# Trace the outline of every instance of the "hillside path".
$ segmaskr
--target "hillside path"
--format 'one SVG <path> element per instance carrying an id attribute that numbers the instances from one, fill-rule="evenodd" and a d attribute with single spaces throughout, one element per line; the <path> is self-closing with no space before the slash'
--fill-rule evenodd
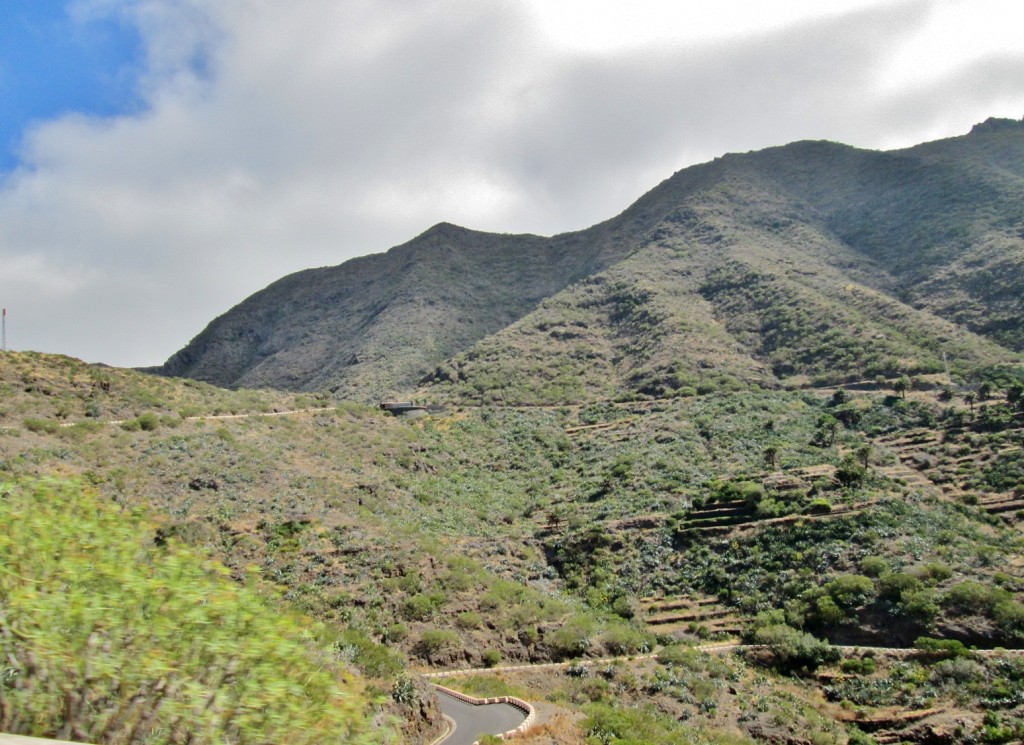
<path id="1" fill-rule="evenodd" d="M 263 417 L 279 417 L 306 414 L 322 413 L 337 410 L 337 407 L 317 407 L 311 408 L 264 412 L 252 412 L 236 414 L 220 414 L 187 416 L 182 421 L 200 421 L 233 420 Z M 87 421 L 94 421 L 99 424 L 112 425 L 121 425 L 130 420 L 116 419 L 114 420 L 83 420 Z M 61 427 L 71 427 L 84 422 L 78 421 L 72 422 L 60 422 Z"/>

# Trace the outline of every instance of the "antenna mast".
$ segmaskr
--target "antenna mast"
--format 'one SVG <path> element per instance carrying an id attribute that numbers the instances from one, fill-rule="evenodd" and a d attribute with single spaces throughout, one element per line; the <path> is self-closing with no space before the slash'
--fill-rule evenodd
<path id="1" fill-rule="evenodd" d="M 6 331 L 6 323 L 7 309 L 3 307 L 2 312 L 2 332 L 0 332 L 0 351 L 7 352 Z"/>

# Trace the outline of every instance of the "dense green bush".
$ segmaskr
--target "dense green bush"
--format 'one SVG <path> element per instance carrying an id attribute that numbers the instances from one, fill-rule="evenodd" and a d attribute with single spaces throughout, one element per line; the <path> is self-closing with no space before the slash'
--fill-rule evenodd
<path id="1" fill-rule="evenodd" d="M 831 647 L 827 641 L 819 640 L 809 633 L 800 631 L 785 624 L 775 624 L 755 629 L 753 636 L 754 643 L 767 646 L 772 652 L 775 664 L 779 669 L 790 672 L 810 672 L 825 663 L 838 661 L 839 652 Z"/>
<path id="2" fill-rule="evenodd" d="M 965 581 L 952 586 L 945 594 L 942 599 L 942 604 L 950 610 L 959 614 L 974 614 L 985 615 L 990 614 L 996 605 L 1001 601 L 1010 597 L 1006 591 L 988 586 L 976 581 Z"/>
<path id="3" fill-rule="evenodd" d="M 825 585 L 825 590 L 839 606 L 849 611 L 863 606 L 873 598 L 875 593 L 874 584 L 870 578 L 862 575 L 841 575 Z"/>
<path id="4" fill-rule="evenodd" d="M 924 589 L 904 592 L 897 606 L 899 613 L 921 626 L 926 628 L 930 626 L 938 615 L 940 611 L 937 591 L 930 589 Z"/>
<path id="5" fill-rule="evenodd" d="M 319 629 L 307 620 L 268 606 L 254 591 L 228 581 L 225 569 L 174 543 L 154 549 L 151 530 L 112 505 L 98 501 L 72 483 L 40 482 L 0 486 L 0 653 L 5 665 L 0 712 L 0 731 L 100 742 L 117 736 L 120 742 L 267 743 L 369 742 L 366 701 L 357 682 L 343 670 L 326 645 L 314 642 Z"/>
<path id="6" fill-rule="evenodd" d="M 651 637 L 639 630 L 622 625 L 616 625 L 607 629 L 600 639 L 608 653 L 614 655 L 626 655 L 649 651 L 652 645 Z"/>
<path id="7" fill-rule="evenodd" d="M 548 640 L 553 653 L 558 658 L 566 659 L 581 656 L 587 653 L 593 645 L 593 636 L 595 632 L 595 626 L 591 620 L 583 616 L 576 616 L 571 619 L 551 635 Z"/>
<path id="8" fill-rule="evenodd" d="M 878 595 L 882 598 L 894 602 L 900 601 L 904 594 L 918 590 L 923 584 L 918 577 L 906 572 L 889 572 L 882 575 L 878 581 Z"/>
<path id="9" fill-rule="evenodd" d="M 875 659 L 871 657 L 865 657 L 863 658 L 856 658 L 846 659 L 841 662 L 840 669 L 844 672 L 852 674 L 866 675 L 870 675 L 874 673 L 877 665 Z"/>
<path id="10" fill-rule="evenodd" d="M 860 563 L 860 567 L 863 574 L 869 577 L 880 577 L 890 571 L 890 562 L 882 556 L 871 555 L 863 558 Z"/>
<path id="11" fill-rule="evenodd" d="M 939 639 L 928 637 L 918 637 L 914 643 L 914 647 L 921 651 L 944 659 L 964 657 L 969 657 L 972 653 L 961 641 L 953 639 Z"/>

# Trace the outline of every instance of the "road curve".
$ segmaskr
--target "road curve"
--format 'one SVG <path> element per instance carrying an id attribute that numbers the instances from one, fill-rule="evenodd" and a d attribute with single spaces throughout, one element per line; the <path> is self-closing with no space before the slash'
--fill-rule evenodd
<path id="1" fill-rule="evenodd" d="M 525 721 L 527 716 L 526 712 L 510 704 L 501 703 L 473 705 L 457 699 L 442 690 L 438 690 L 438 700 L 443 713 L 455 722 L 455 728 L 447 737 L 440 741 L 438 745 L 471 745 L 479 738 L 487 734 L 498 735 L 515 729 Z"/>

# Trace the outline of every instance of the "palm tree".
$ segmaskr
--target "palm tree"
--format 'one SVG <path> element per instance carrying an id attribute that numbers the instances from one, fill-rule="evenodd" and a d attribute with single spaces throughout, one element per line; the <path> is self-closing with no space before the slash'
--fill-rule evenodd
<path id="1" fill-rule="evenodd" d="M 893 384 L 893 391 L 901 395 L 901 398 L 906 398 L 906 393 L 911 387 L 911 379 L 905 375 L 897 379 Z"/>
<path id="2" fill-rule="evenodd" d="M 826 440 L 826 445 L 832 445 L 835 439 L 836 433 L 840 424 L 838 419 L 830 414 L 824 414 L 819 418 L 818 425 L 823 440 Z"/>
<path id="3" fill-rule="evenodd" d="M 964 402 L 968 404 L 973 416 L 974 410 L 974 405 L 978 398 L 977 393 L 971 391 L 967 391 L 963 396 Z"/>

